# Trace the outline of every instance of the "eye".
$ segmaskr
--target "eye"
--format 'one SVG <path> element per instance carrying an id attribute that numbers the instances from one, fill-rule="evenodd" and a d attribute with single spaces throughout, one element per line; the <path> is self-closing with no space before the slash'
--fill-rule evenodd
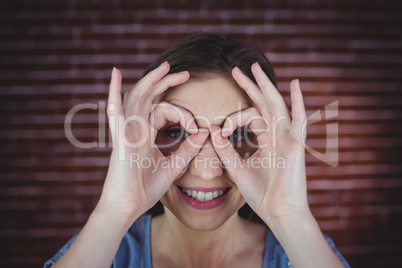
<path id="1" fill-rule="evenodd" d="M 232 144 L 242 142 L 247 136 L 248 138 L 248 132 L 243 128 L 238 128 L 229 136 L 229 140 L 230 140 Z"/>
<path id="2" fill-rule="evenodd" d="M 189 135 L 189 133 L 185 130 L 182 128 L 172 128 L 164 131 L 165 136 L 174 140 L 186 139 Z"/>
<path id="3" fill-rule="evenodd" d="M 167 126 L 165 129 L 161 129 L 157 134 L 155 141 L 155 143 L 158 147 L 161 152 L 166 156 L 171 154 L 177 150 L 182 142 L 190 135 L 188 132 L 179 125 L 175 125 L 171 126 Z"/>
<path id="4" fill-rule="evenodd" d="M 228 138 L 231 143 L 233 147 L 240 156 L 244 158 L 248 158 L 256 152 L 258 148 L 258 142 L 256 138 L 256 136 L 251 130 L 246 127 L 244 128 L 237 128 Z"/>

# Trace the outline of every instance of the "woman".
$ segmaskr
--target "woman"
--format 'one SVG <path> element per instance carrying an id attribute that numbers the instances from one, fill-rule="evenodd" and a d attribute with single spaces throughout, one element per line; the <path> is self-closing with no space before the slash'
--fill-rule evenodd
<path id="1" fill-rule="evenodd" d="M 184 39 L 167 50 L 149 68 L 142 79 L 121 99 L 121 72 L 113 69 L 109 92 L 108 116 L 114 146 L 107 175 L 99 202 L 81 232 L 56 254 L 45 266 L 64 267 L 121 267 L 215 267 L 319 267 L 349 267 L 329 238 L 324 237 L 310 211 L 307 200 L 303 122 L 307 119 L 298 80 L 291 81 L 292 120 L 289 114 L 285 102 L 277 90 L 274 72 L 270 63 L 263 54 L 244 44 L 216 33 L 201 33 Z M 263 223 L 241 217 L 238 212 L 243 207 L 252 209 Z M 157 216 L 143 215 L 160 200 L 163 205 L 163 212 Z"/>

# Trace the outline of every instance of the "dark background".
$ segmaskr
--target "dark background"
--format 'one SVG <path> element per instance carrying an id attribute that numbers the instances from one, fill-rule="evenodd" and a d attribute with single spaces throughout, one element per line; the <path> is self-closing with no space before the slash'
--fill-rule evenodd
<path id="1" fill-rule="evenodd" d="M 81 103 L 101 104 L 107 97 L 108 83 L 113 65 L 122 70 L 125 91 L 134 84 L 151 61 L 174 41 L 196 31 L 208 29 L 228 32 L 255 45 L 263 51 L 273 63 L 279 80 L 279 88 L 288 100 L 289 81 L 294 78 L 300 79 L 307 109 L 309 114 L 335 101 L 339 103 L 339 116 L 331 121 L 339 124 L 339 165 L 333 168 L 308 154 L 307 163 L 309 196 L 311 207 L 323 231 L 330 236 L 353 267 L 402 267 L 402 168 L 401 163 L 402 103 L 402 1 L 230 1 L 192 1 L 188 0 L 150 1 L 14 1 L 1 1 L 0 8 L 0 82 L 0 265 L 6 267 L 39 267 L 59 249 L 67 240 L 81 229 L 98 199 L 108 163 L 110 147 L 81 149 L 68 142 L 64 130 L 65 116 L 72 107 Z M 73 133 L 81 141 L 98 141 L 107 135 L 106 131 L 98 132 L 102 109 L 79 111 L 74 118 Z M 318 150 L 325 151 L 325 122 L 309 128 L 309 145 Z"/>

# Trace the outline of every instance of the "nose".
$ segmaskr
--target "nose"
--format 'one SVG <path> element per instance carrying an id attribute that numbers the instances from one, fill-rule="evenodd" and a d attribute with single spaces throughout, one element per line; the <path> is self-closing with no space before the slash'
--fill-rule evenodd
<path id="1" fill-rule="evenodd" d="M 223 174 L 223 170 L 221 166 L 221 161 L 219 157 L 216 153 L 213 146 L 211 139 L 212 132 L 209 136 L 197 155 L 194 157 L 190 163 L 189 171 L 195 176 L 204 180 L 211 180 L 222 175 Z"/>

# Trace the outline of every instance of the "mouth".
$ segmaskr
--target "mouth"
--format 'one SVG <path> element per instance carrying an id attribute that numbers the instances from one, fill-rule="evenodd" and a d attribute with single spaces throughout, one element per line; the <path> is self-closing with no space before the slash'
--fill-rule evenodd
<path id="1" fill-rule="evenodd" d="M 188 189 L 178 186 L 179 189 L 188 196 L 193 198 L 194 199 L 199 202 L 207 202 L 215 199 L 221 196 L 227 192 L 230 188 L 223 189 L 212 191 L 199 191 Z"/>
<path id="2" fill-rule="evenodd" d="M 212 188 L 189 188 L 177 186 L 178 189 L 184 201 L 192 207 L 198 209 L 210 209 L 218 206 L 224 202 L 228 194 L 231 189 L 231 187 L 226 188 L 222 187 Z"/>

